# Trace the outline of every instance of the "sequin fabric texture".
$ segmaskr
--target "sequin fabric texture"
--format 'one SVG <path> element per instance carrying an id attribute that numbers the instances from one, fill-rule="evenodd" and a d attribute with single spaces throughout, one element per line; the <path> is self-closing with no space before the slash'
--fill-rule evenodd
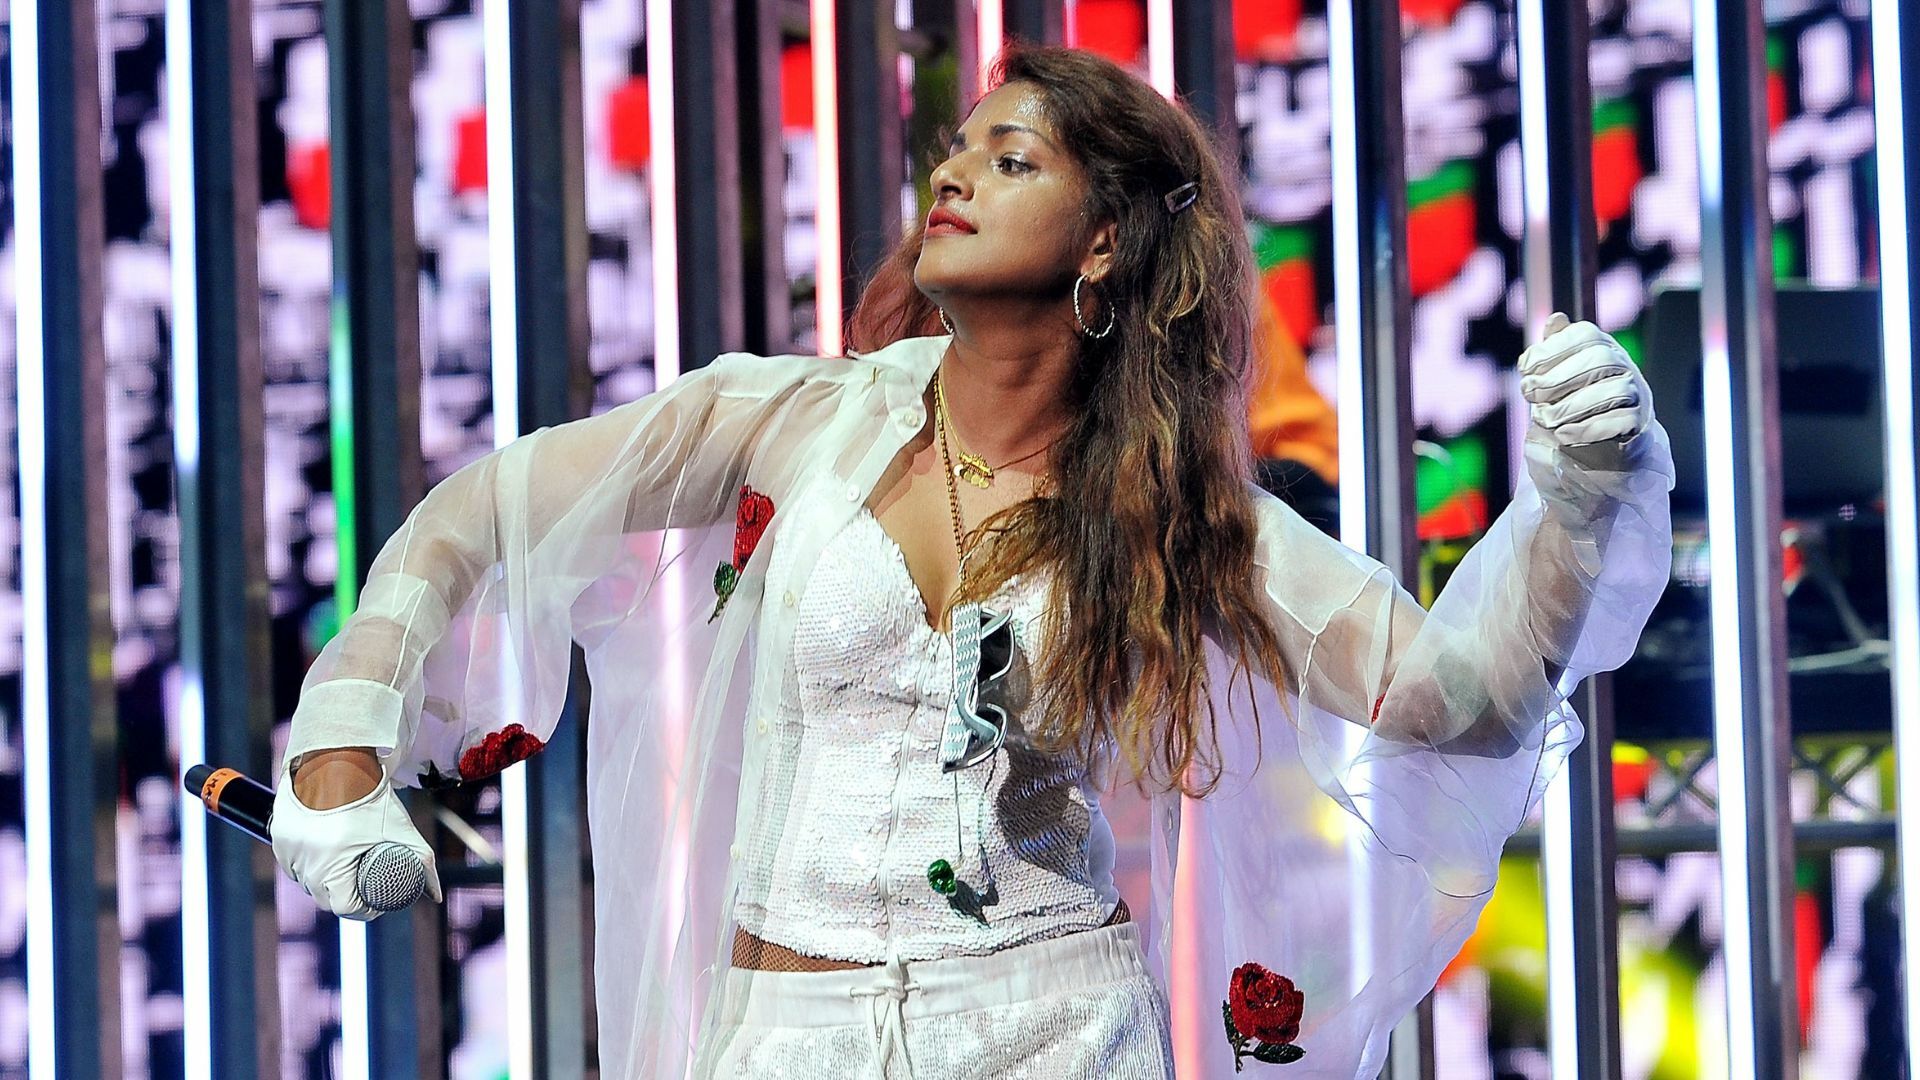
<path id="1" fill-rule="evenodd" d="M 1012 608 L 1019 659 L 1003 690 L 1012 720 L 1005 747 L 989 762 L 950 776 L 940 770 L 939 743 L 951 694 L 952 639 L 928 626 L 924 605 L 899 547 L 870 512 L 862 509 L 823 550 L 798 605 L 794 643 L 777 710 L 767 720 L 771 744 L 757 827 L 745 851 L 735 915 L 743 930 L 808 955 L 867 963 L 982 954 L 1102 925 L 1120 897 L 1112 879 L 1113 840 L 1091 777 L 1079 762 L 1033 749 L 1018 719 L 1029 693 L 1028 663 L 1045 609 L 1046 591 L 1039 579 L 1012 578 L 993 601 Z M 951 900 L 930 888 L 926 867 L 937 858 L 951 862 L 961 886 Z M 792 558 L 777 542 L 770 559 Z"/>

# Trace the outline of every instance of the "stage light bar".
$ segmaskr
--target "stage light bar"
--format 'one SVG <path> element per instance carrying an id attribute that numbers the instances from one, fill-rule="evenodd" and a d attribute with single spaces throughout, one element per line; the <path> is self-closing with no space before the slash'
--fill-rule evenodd
<path id="1" fill-rule="evenodd" d="M 1920 1047 L 1920 951 L 1913 941 L 1913 928 L 1920 927 L 1920 504 L 1920 464 L 1916 463 L 1913 267 L 1909 214 L 1908 137 L 1905 94 L 1910 74 L 1903 65 L 1902 38 L 1915 32 L 1902 19 L 1915 17 L 1909 5 L 1881 1 L 1870 6 L 1877 166 L 1886 459 L 1886 517 L 1892 686 L 1896 740 L 1896 783 L 1901 851 L 1899 891 L 1906 957 L 1902 967 L 1904 1021 L 1907 1047 Z"/>
<path id="2" fill-rule="evenodd" d="M 844 353 L 842 234 L 840 194 L 836 59 L 835 0 L 810 0 L 810 30 L 816 162 L 816 353 L 827 357 Z"/>
<path id="3" fill-rule="evenodd" d="M 44 264 L 40 71 L 40 0 L 24 0 L 13 5 L 11 35 L 15 265 L 22 271 L 16 309 L 18 475 L 21 521 L 20 567 L 23 615 L 22 720 L 26 878 L 27 1064 L 31 1080 L 51 1080 L 59 1074 L 55 1020 L 54 896 L 51 753 L 51 659 L 47 631 L 49 607 L 47 562 L 44 295 L 26 271 Z"/>
<path id="4" fill-rule="evenodd" d="M 1160 93 L 1171 100 L 1176 96 L 1174 21 L 1173 0 L 1146 0 L 1146 18 L 1149 82 Z"/>
<path id="5" fill-rule="evenodd" d="M 368 945 L 366 924 L 356 920 L 339 919 L 341 1052 L 340 1067 L 343 1080 L 369 1080 L 371 1073 L 371 1035 L 368 987 Z"/>
<path id="6" fill-rule="evenodd" d="M 1351 0 L 1336 0 L 1328 5 L 1334 289 L 1337 402 L 1341 403 L 1337 435 L 1339 469 L 1343 480 L 1339 494 L 1339 537 L 1354 550 L 1366 551 L 1370 492 L 1365 490 L 1367 439 L 1362 404 L 1364 397 L 1362 322 L 1361 209 L 1358 203 L 1359 148 L 1357 131 L 1358 93 Z"/>
<path id="7" fill-rule="evenodd" d="M 491 363 L 494 445 L 502 448 L 521 434 L 518 265 L 518 239 L 514 212 L 517 178 L 514 168 L 512 39 L 511 20 L 513 5 L 526 0 L 494 0 L 483 6 L 482 28 L 486 133 Z M 507 1047 L 509 1077 L 530 1079 L 535 1073 L 531 882 L 529 861 L 531 828 L 525 764 L 517 763 L 500 773 Z M 521 699 L 517 686 L 502 686 L 502 701 L 518 704 Z M 502 672 L 503 680 L 516 678 L 511 666 Z M 650 11 L 666 5 L 649 4 Z"/>
<path id="8" fill-rule="evenodd" d="M 1752 989 L 1755 965 L 1752 944 L 1753 913 L 1750 901 L 1749 819 L 1750 781 L 1746 768 L 1748 737 L 1742 690 L 1742 638 L 1739 598 L 1743 570 L 1735 502 L 1744 496 L 1738 486 L 1734 457 L 1738 451 L 1733 415 L 1731 357 L 1725 313 L 1712 317 L 1702 291 L 1702 396 L 1710 560 L 1710 619 L 1714 746 L 1719 803 L 1717 819 L 1720 858 L 1727 1024 L 1727 1063 L 1730 1076 L 1757 1076 L 1759 1031 Z M 1724 75 L 1720 63 L 1720 26 L 1717 0 L 1693 0 L 1695 105 L 1702 217 L 1725 217 L 1725 180 L 1722 157 L 1722 84 Z"/>
<path id="9" fill-rule="evenodd" d="M 976 12 L 978 79 L 978 96 L 983 96 L 988 89 L 992 65 L 1005 44 L 1003 0 L 978 0 Z"/>
<path id="10" fill-rule="evenodd" d="M 1333 0 L 1328 4 L 1335 329 L 1337 379 L 1340 541 L 1358 551 L 1367 552 L 1372 491 L 1367 490 L 1368 421 L 1364 395 L 1366 357 L 1363 344 L 1362 208 L 1359 203 L 1359 80 L 1352 4 L 1359 0 Z M 1349 894 L 1353 899 L 1349 936 L 1349 986 L 1356 990 L 1370 979 L 1374 949 L 1371 872 L 1365 853 L 1364 829 L 1352 828 L 1347 842 Z M 1356 756 L 1366 744 L 1366 730 L 1350 724 L 1344 734 L 1345 753 Z M 1365 784 L 1366 765 L 1351 771 L 1352 782 Z"/>
<path id="11" fill-rule="evenodd" d="M 200 451 L 197 226 L 193 114 L 191 0 L 168 0 L 166 7 L 166 81 L 170 128 L 176 135 L 168 140 L 170 216 L 173 453 L 180 489 L 191 490 L 197 483 Z M 207 816 L 196 795 L 179 789 L 181 838 L 181 927 L 182 971 L 212 971 L 208 885 Z M 183 988 L 183 1056 L 186 1076 L 212 1075 L 212 1005 L 210 984 L 205 979 L 188 979 Z M 181 767 L 206 760 L 206 709 L 201 670 L 183 665 L 178 707 Z"/>
<path id="12" fill-rule="evenodd" d="M 653 3 L 646 10 L 651 148 L 652 247 L 656 389 L 667 387 L 682 371 L 678 263 L 675 77 L 671 4 Z M 688 669 L 692 661 L 681 644 L 675 642 L 672 653 L 660 657 L 662 690 L 667 706 L 663 716 L 663 752 L 669 762 L 683 759 L 691 696 Z M 691 828 L 686 816 L 675 812 L 681 795 L 676 784 L 666 783 L 659 794 L 670 828 L 666 873 L 684 881 L 690 864 Z M 668 611 L 683 610 L 688 587 L 686 561 L 673 558 L 672 550 L 685 534 L 672 530 L 661 533 L 658 566 L 665 569 L 659 584 Z M 685 915 L 681 890 L 674 890 L 651 948 L 672 948 Z M 830 249 L 822 238 L 822 251 L 831 251 L 838 267 L 837 147 L 834 157 L 835 196 L 830 203 L 836 228 Z M 823 109 L 816 89 L 815 127 L 838 119 L 830 104 Z M 821 49 L 816 35 L 813 53 L 815 86 L 819 85 Z M 826 54 L 831 59 L 831 2 L 827 1 L 828 32 Z M 836 298 L 832 310 L 837 345 L 840 308 Z M 690 1061 L 696 1033 L 689 1031 L 687 1049 Z"/>
<path id="13" fill-rule="evenodd" d="M 646 51 L 648 67 L 648 108 L 650 124 L 649 183 L 653 293 L 655 386 L 661 389 L 681 373 L 677 224 L 677 162 L 675 142 L 674 84 L 671 3 L 649 3 L 646 8 Z"/>

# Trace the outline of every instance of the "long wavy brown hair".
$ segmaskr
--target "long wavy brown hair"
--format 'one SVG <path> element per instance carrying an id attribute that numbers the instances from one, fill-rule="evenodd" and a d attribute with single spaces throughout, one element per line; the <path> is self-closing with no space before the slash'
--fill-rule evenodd
<path id="1" fill-rule="evenodd" d="M 1252 280 L 1251 252 L 1234 187 L 1203 129 L 1188 113 L 1110 61 L 1076 49 L 1015 46 L 995 64 L 993 83 L 1029 83 L 1089 182 L 1084 228 L 1112 219 L 1117 235 L 1109 272 L 1096 289 L 1116 328 L 1104 339 L 1083 338 L 1069 391 L 1073 424 L 1052 450 L 1052 483 L 1039 495 L 1000 512 L 971 533 L 967 593 L 984 599 L 1014 574 L 1045 567 L 1054 575 L 1052 637 L 1033 678 L 1037 693 L 1025 723 L 1037 747 L 1087 755 L 1110 736 L 1141 786 L 1205 796 L 1217 786 L 1222 771 L 1205 645 L 1210 637 L 1235 664 L 1230 682 L 1254 671 L 1282 686 L 1283 672 L 1277 638 L 1266 618 L 1254 572 L 1256 534 L 1246 404 Z M 849 342 L 870 351 L 902 338 L 941 333 L 937 309 L 912 283 L 922 238 L 916 227 L 875 274 L 851 318 Z M 1164 198 L 1187 181 L 1198 181 L 1198 199 L 1176 214 Z"/>

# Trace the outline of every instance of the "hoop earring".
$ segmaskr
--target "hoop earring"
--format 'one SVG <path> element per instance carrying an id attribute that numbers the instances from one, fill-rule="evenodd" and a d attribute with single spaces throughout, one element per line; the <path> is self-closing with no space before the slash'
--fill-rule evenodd
<path id="1" fill-rule="evenodd" d="M 1107 311 L 1108 318 L 1105 326 L 1096 332 L 1089 327 L 1084 319 L 1081 302 L 1081 287 L 1089 281 L 1083 273 L 1077 278 L 1072 291 L 1073 310 L 1077 326 L 1081 334 L 1091 339 L 1104 339 L 1114 330 L 1117 318 L 1110 305 Z"/>
<path id="2" fill-rule="evenodd" d="M 954 327 L 943 308 L 936 308 L 939 319 L 948 334 L 951 335 L 955 333 Z"/>

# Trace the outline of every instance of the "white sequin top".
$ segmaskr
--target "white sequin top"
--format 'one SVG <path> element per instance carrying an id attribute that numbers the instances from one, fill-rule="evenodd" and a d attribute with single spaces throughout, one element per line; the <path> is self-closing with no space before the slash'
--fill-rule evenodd
<path id="1" fill-rule="evenodd" d="M 1046 591 L 1036 579 L 1013 578 L 996 599 L 1012 606 L 1018 657 L 1003 697 L 1014 717 L 1005 746 L 989 763 L 944 775 L 937 750 L 951 692 L 952 639 L 928 626 L 923 602 L 898 546 L 870 512 L 861 509 L 825 547 L 804 591 L 780 702 L 771 723 L 767 789 L 793 792 L 789 807 L 769 807 L 743 848 L 742 883 L 734 912 L 742 929 L 807 955 L 878 964 L 894 949 L 906 961 L 981 954 L 1100 926 L 1120 899 L 1112 877 L 1113 839 L 1088 770 L 1065 755 L 1046 755 L 1031 747 L 1017 718 L 1027 695 L 1027 663 L 1045 610 Z M 930 887 L 927 869 L 936 859 L 948 859 L 960 883 L 954 901 L 978 901 L 976 918 Z M 791 554 L 776 546 L 770 556 L 778 574 Z"/>

